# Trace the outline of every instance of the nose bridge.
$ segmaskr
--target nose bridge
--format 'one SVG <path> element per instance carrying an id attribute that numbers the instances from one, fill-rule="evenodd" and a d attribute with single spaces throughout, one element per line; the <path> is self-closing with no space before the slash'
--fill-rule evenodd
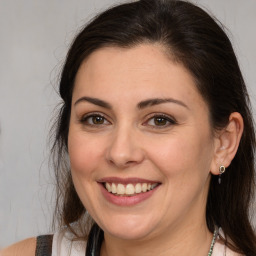
<path id="1" fill-rule="evenodd" d="M 134 164 L 139 163 L 143 160 L 144 154 L 141 146 L 139 142 L 139 135 L 137 129 L 130 124 L 124 123 L 119 125 L 114 129 L 110 143 L 107 153 L 107 160 L 111 163 L 115 165 L 120 168 L 124 168 Z"/>

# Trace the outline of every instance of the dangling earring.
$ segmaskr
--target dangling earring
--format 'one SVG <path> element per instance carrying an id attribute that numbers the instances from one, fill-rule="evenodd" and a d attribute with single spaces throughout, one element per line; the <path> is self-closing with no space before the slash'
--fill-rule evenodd
<path id="1" fill-rule="evenodd" d="M 218 183 L 221 184 L 221 176 L 225 171 L 225 165 L 224 167 L 223 165 L 219 167 L 219 174 Z"/>

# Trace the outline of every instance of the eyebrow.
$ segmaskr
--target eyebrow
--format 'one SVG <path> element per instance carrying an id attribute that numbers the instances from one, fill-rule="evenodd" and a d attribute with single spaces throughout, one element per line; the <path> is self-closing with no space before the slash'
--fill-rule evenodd
<path id="1" fill-rule="evenodd" d="M 189 109 L 187 105 L 184 103 L 182 101 L 171 98 L 152 98 L 154 99 L 149 99 L 142 101 L 137 104 L 137 108 L 142 109 L 148 107 L 165 103 L 174 103 Z M 111 104 L 97 98 L 94 98 L 85 96 L 80 98 L 73 104 L 76 105 L 81 102 L 88 102 L 101 107 L 109 109 L 113 109 L 112 108 Z"/>
<path id="2" fill-rule="evenodd" d="M 187 105 L 184 103 L 182 101 L 171 98 L 152 98 L 154 99 L 150 99 L 143 101 L 139 103 L 138 102 L 138 107 L 139 109 L 143 109 L 147 107 L 161 104 L 166 103 L 174 103 L 182 106 L 188 109 L 189 109 Z"/>
<path id="3" fill-rule="evenodd" d="M 86 97 L 82 97 L 77 100 L 74 104 L 75 105 L 76 105 L 81 102 L 85 102 L 83 101 L 91 103 L 95 105 L 97 105 L 104 108 L 111 109 L 112 109 L 112 106 L 108 103 L 102 100 L 95 98 L 88 97 L 84 96 Z"/>

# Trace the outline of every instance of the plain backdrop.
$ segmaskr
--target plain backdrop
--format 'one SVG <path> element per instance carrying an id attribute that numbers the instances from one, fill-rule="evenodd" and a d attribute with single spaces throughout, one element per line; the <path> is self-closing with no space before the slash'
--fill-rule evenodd
<path id="1" fill-rule="evenodd" d="M 51 217 L 53 209 L 52 193 L 53 185 L 52 170 L 48 167 L 49 147 L 47 142 L 51 119 L 55 107 L 60 101 L 55 89 L 58 83 L 58 76 L 69 45 L 72 39 L 82 25 L 97 13 L 118 1 L 111 0 L 0 0 L 0 248 L 24 238 L 50 232 Z M 200 5 L 215 15 L 227 27 L 229 36 L 235 48 L 249 91 L 254 109 L 256 105 L 256 34 L 255 30 L 256 20 L 256 0 L 194 0 Z"/>

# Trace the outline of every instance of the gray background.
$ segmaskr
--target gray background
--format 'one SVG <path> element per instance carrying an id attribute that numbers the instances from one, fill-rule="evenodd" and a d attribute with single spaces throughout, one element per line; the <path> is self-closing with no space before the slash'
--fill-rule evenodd
<path id="1" fill-rule="evenodd" d="M 81 26 L 98 12 L 118 1 L 111 0 L 0 0 L 0 248 L 21 239 L 49 232 L 50 228 L 52 209 L 52 200 L 53 180 L 51 176 L 51 170 L 48 166 L 49 146 L 47 146 L 47 138 L 50 127 L 50 123 L 54 108 L 60 100 L 54 90 L 57 86 L 58 76 L 68 46 L 71 40 Z M 200 0 L 195 1 L 215 15 L 229 30 L 229 35 L 232 41 L 248 86 L 254 108 L 256 104 L 256 34 L 255 30 L 256 20 L 256 0 Z"/>

